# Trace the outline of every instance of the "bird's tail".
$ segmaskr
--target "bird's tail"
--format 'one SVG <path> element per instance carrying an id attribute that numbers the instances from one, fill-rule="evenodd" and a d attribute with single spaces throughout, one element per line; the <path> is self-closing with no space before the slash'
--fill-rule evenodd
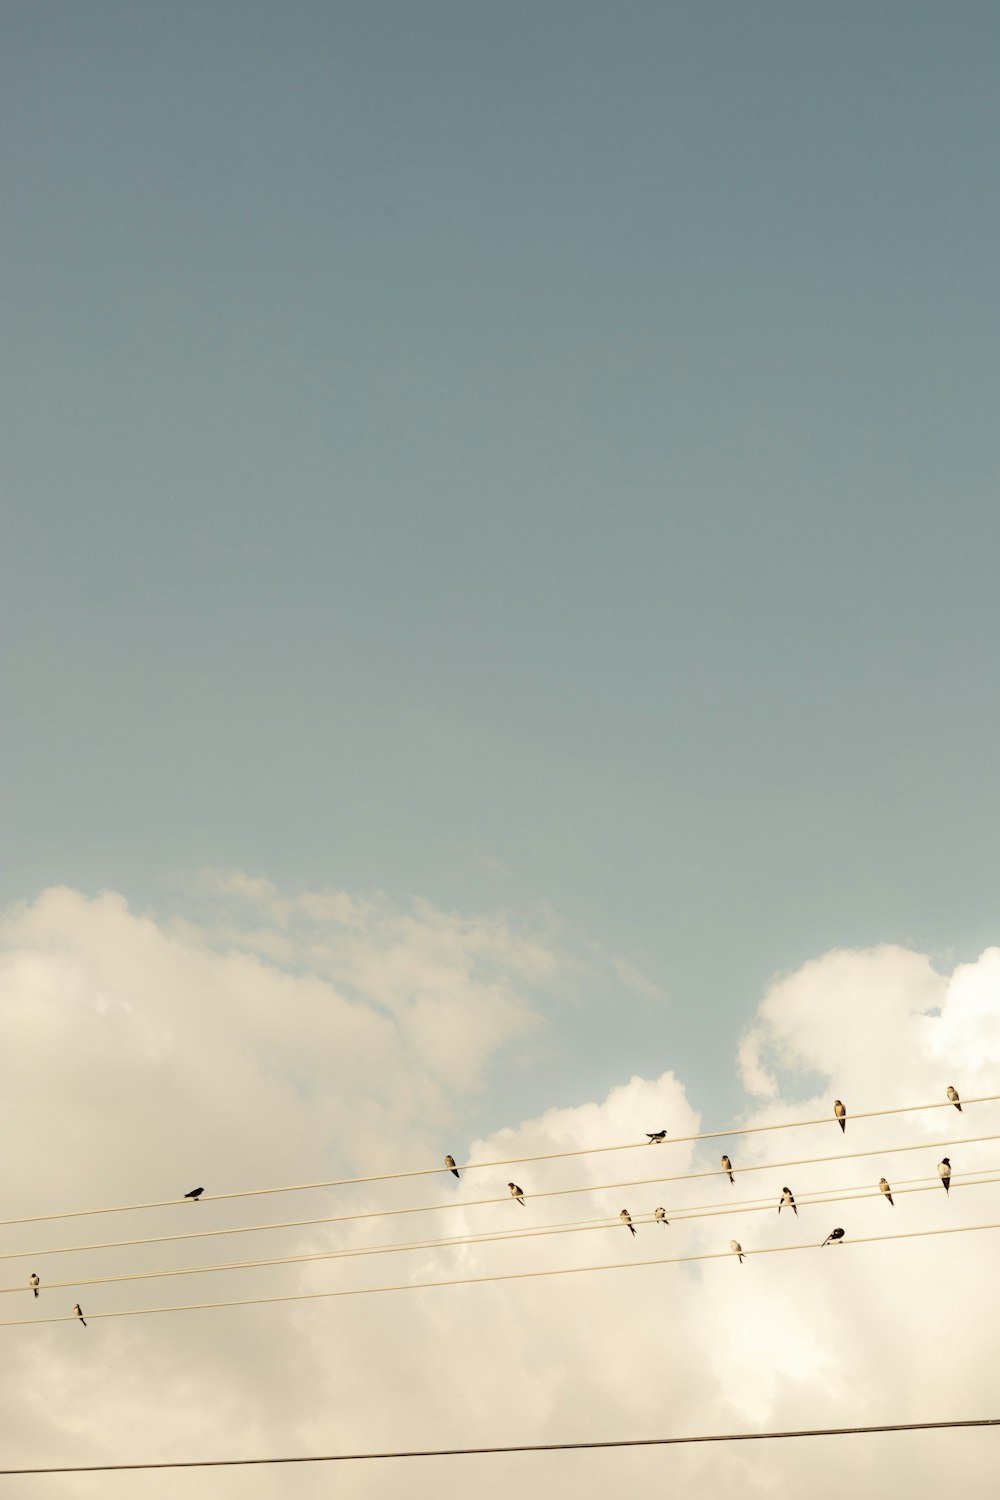
<path id="1" fill-rule="evenodd" d="M 452 1174 L 458 1179 L 461 1177 L 458 1170 L 454 1168 L 451 1169 Z"/>
<path id="2" fill-rule="evenodd" d="M 37 1299 L 39 1295 L 39 1292 L 37 1288 L 34 1288 L 33 1291 L 34 1297 Z"/>
<path id="3" fill-rule="evenodd" d="M 842 1133 L 846 1133 L 846 1119 L 842 1119 L 839 1121 Z"/>
<path id="4" fill-rule="evenodd" d="M 890 1206 L 894 1206 L 893 1199 L 891 1194 L 886 1194 L 887 1198 L 890 1204 Z"/>
<path id="5" fill-rule="evenodd" d="M 628 1226 L 633 1237 L 636 1235 L 636 1231 L 633 1225 L 629 1224 L 631 1225 Z"/>
<path id="6" fill-rule="evenodd" d="M 955 1108 L 960 1112 L 963 1112 L 961 1102 L 956 1102 Z"/>
<path id="7" fill-rule="evenodd" d="M 798 1212 L 797 1207 L 794 1203 L 793 1205 L 792 1203 L 793 1211 L 797 1217 L 798 1216 Z"/>
<path id="8" fill-rule="evenodd" d="M 85 1327 L 88 1325 L 81 1315 L 80 1320 L 83 1326 Z"/>
<path id="9" fill-rule="evenodd" d="M 727 1174 L 732 1185 L 736 1182 L 733 1174 L 731 1171 Z"/>

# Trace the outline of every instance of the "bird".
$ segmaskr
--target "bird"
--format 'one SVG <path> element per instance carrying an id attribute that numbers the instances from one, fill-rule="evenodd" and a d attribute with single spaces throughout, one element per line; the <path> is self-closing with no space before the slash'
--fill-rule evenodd
<path id="1" fill-rule="evenodd" d="M 846 1121 L 847 1113 L 846 1108 L 842 1102 L 838 1099 L 834 1101 L 834 1114 L 840 1125 L 842 1132 L 846 1133 Z"/>
<path id="2" fill-rule="evenodd" d="M 522 1206 L 525 1206 L 524 1194 L 522 1189 L 513 1182 L 509 1182 L 508 1184 L 512 1197 L 516 1199 Z"/>
<path id="3" fill-rule="evenodd" d="M 73 1311 L 76 1317 L 83 1325 L 85 1328 L 87 1325 L 85 1320 L 83 1317 L 82 1311 L 79 1303 L 74 1305 Z"/>
<path id="4" fill-rule="evenodd" d="M 949 1085 L 947 1089 L 947 1097 L 955 1106 L 959 1112 L 963 1112 L 959 1094 L 953 1085 Z"/>
<path id="5" fill-rule="evenodd" d="M 444 1157 L 445 1165 L 458 1180 L 460 1176 L 458 1169 L 457 1169 L 455 1160 L 452 1155 L 449 1154 Z"/>
<path id="6" fill-rule="evenodd" d="M 621 1222 L 628 1228 L 633 1237 L 637 1234 L 632 1222 L 630 1214 L 627 1209 L 622 1209 L 620 1213 Z"/>
<path id="7" fill-rule="evenodd" d="M 722 1155 L 721 1160 L 722 1168 L 728 1176 L 731 1183 L 735 1182 L 731 1161 L 728 1155 Z"/>
<path id="8" fill-rule="evenodd" d="M 657 1144 L 662 1143 L 666 1140 L 667 1132 L 666 1129 L 651 1133 L 647 1132 L 648 1142 L 651 1144 Z"/>
<path id="9" fill-rule="evenodd" d="M 821 1248 L 832 1242 L 842 1242 L 846 1231 L 842 1228 L 834 1228 L 824 1241 Z"/>
<path id="10" fill-rule="evenodd" d="M 782 1189 L 782 1195 L 778 1207 L 779 1216 L 783 1206 L 791 1206 L 797 1217 L 797 1207 L 791 1189 L 787 1186 Z"/>
<path id="11" fill-rule="evenodd" d="M 196 1201 L 200 1198 L 204 1191 L 204 1187 L 198 1187 L 184 1194 L 185 1199 Z"/>
<path id="12" fill-rule="evenodd" d="M 938 1167 L 938 1172 L 945 1190 L 948 1194 L 950 1187 L 951 1169 L 950 1158 L 944 1157 Z"/>
<path id="13" fill-rule="evenodd" d="M 891 1206 L 894 1206 L 891 1189 L 890 1185 L 885 1177 L 879 1179 L 879 1186 L 881 1191 L 888 1200 Z"/>
<path id="14" fill-rule="evenodd" d="M 665 1208 L 659 1207 L 654 1210 L 654 1218 L 656 1222 L 668 1225 L 669 1221 L 666 1216 Z"/>
<path id="15" fill-rule="evenodd" d="M 39 1291 L 40 1279 L 36 1273 L 32 1273 L 29 1279 L 29 1285 L 31 1286 L 35 1298 L 39 1297 Z"/>
<path id="16" fill-rule="evenodd" d="M 743 1263 L 744 1255 L 741 1244 L 736 1240 L 734 1239 L 730 1241 L 731 1249 L 738 1257 L 741 1264 Z"/>

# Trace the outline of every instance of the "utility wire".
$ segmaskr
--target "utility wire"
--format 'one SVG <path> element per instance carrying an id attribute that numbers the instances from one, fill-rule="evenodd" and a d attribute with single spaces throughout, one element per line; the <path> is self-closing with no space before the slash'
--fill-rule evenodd
<path id="1" fill-rule="evenodd" d="M 596 1440 L 539 1444 L 517 1444 L 452 1448 L 381 1451 L 253 1458 L 157 1461 L 0 1469 L 0 1477 L 52 1474 L 100 1473 L 319 1463 L 531 1453 L 567 1452 L 717 1443 L 764 1441 L 930 1431 L 991 1428 L 1000 1425 L 1000 1417 L 827 1428 L 720 1433 L 632 1439 Z"/>
<path id="2" fill-rule="evenodd" d="M 384 1254 L 479 1246 L 601 1230 L 622 1231 L 621 1219 L 617 1217 L 580 1221 L 553 1226 L 369 1247 L 353 1247 L 267 1258 L 46 1282 L 43 1289 L 48 1293 L 56 1290 L 240 1270 L 359 1258 Z M 717 1209 L 675 1214 L 668 1224 L 724 1215 L 759 1212 L 775 1212 L 775 1203 L 772 1198 L 765 1204 L 721 1206 Z M 881 1190 L 866 1188 L 848 1196 L 823 1197 L 807 1202 L 798 1198 L 799 1206 L 818 1206 L 883 1197 Z M 893 1188 L 894 1194 L 941 1191 L 940 1179 L 921 1179 L 928 1185 Z M 951 1188 L 996 1184 L 1000 1176 L 991 1176 L 976 1182 L 951 1180 Z M 631 1215 L 634 1225 L 652 1225 L 656 1222 L 652 1213 Z M 0 1287 L 0 1294 L 24 1294 L 28 1288 L 23 1284 Z"/>
<path id="3" fill-rule="evenodd" d="M 533 1270 L 423 1282 L 410 1282 L 380 1286 L 227 1300 L 223 1301 L 106 1311 L 86 1312 L 87 1321 L 185 1311 L 195 1311 L 371 1295 L 392 1292 L 420 1290 L 586 1274 L 601 1271 L 614 1271 L 654 1266 L 734 1258 L 734 1252 L 729 1250 L 596 1265 Z M 998 1222 L 993 1223 L 901 1232 L 885 1235 L 855 1237 L 839 1243 L 854 1245 L 879 1243 L 952 1234 L 1000 1229 Z M 781 1253 L 818 1249 L 815 1242 L 802 1244 L 743 1249 L 740 1253 L 746 1258 Z M 77 1322 L 76 1315 L 0 1320 L 0 1327 L 35 1326 L 59 1322 Z"/>
<path id="4" fill-rule="evenodd" d="M 211 1201 L 271 1195 L 448 1174 L 453 1169 L 443 1166 L 415 1170 L 226 1192 L 213 1194 Z M 458 1164 L 457 1170 L 467 1171 L 594 1155 L 610 1152 L 649 1148 L 649 1142 L 630 1142 L 613 1145 L 560 1151 L 520 1157 Z M 0 1220 L 0 1227 L 62 1219 L 174 1207 L 184 1200 L 170 1199 L 48 1213 Z M 736 1127 L 669 1138 L 661 1144 L 673 1145 L 727 1137 L 837 1123 L 832 1114 L 820 1118 L 747 1127 Z M 867 1111 L 851 1111 L 851 1121 L 954 1107 L 953 1101 L 940 1102 Z M 997 1101 L 999 1094 L 962 1100 L 963 1105 Z"/>
<path id="5" fill-rule="evenodd" d="M 509 1193 L 503 1196 L 474 1200 L 458 1200 L 391 1209 L 369 1210 L 355 1213 L 185 1232 L 179 1234 L 142 1237 L 123 1240 L 30 1250 L 0 1252 L 0 1260 L 40 1258 L 44 1256 L 201 1239 L 268 1230 L 348 1223 L 447 1210 L 465 1209 L 510 1203 Z M 879 1156 L 1000 1140 L 1000 1133 L 941 1141 L 923 1142 L 916 1145 L 885 1147 L 881 1149 L 786 1161 L 755 1164 L 733 1169 L 736 1175 Z M 722 1173 L 720 1167 L 710 1170 L 617 1182 L 545 1190 L 527 1195 L 532 1202 L 547 1198 L 611 1191 L 627 1188 L 718 1178 Z"/>

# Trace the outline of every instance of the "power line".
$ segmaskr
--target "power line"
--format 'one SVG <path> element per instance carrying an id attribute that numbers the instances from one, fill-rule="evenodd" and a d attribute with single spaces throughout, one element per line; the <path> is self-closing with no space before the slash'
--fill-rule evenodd
<path id="1" fill-rule="evenodd" d="M 503 1231 L 472 1236 L 455 1236 L 434 1240 L 369 1247 L 353 1247 L 250 1260 L 45 1282 L 45 1291 L 204 1274 L 367 1257 L 376 1255 L 453 1248 L 473 1247 L 601 1230 L 621 1230 L 621 1219 L 617 1216 L 514 1231 Z M 733 1214 L 775 1211 L 773 1199 L 764 1204 L 724 1206 L 704 1211 L 673 1213 L 672 1223 Z M 819 1197 L 810 1201 L 798 1198 L 799 1206 L 820 1206 L 882 1197 L 881 1190 L 867 1188 L 854 1191 L 852 1196 Z M 918 1179 L 927 1186 L 899 1186 L 893 1189 L 896 1194 L 941 1191 L 940 1179 Z M 951 1180 L 951 1188 L 990 1185 L 1000 1181 L 1000 1176 L 994 1175 L 976 1182 Z M 642 1226 L 655 1224 L 653 1214 L 632 1214 L 633 1223 Z M 21 1285 L 0 1287 L 0 1294 L 25 1294 L 26 1286 Z"/>
<path id="2" fill-rule="evenodd" d="M 47 1247 L 33 1250 L 0 1252 L 0 1260 L 40 1258 L 44 1256 L 211 1238 L 270 1230 L 347 1223 L 441 1211 L 465 1209 L 510 1203 L 510 1196 L 470 1200 L 459 1200 L 389 1209 L 368 1210 L 354 1213 L 220 1228 L 62 1247 Z M 1000 1140 L 1000 1134 L 994 1134 L 922 1143 L 788 1161 L 753 1164 L 736 1169 L 737 1175 L 895 1154 Z M 581 1185 L 568 1188 L 543 1190 L 528 1195 L 531 1201 L 555 1197 L 586 1194 L 630 1188 L 718 1178 L 722 1173 L 718 1167 L 711 1170 L 610 1183 Z"/>
<path id="3" fill-rule="evenodd" d="M 602 1450 L 738 1442 L 748 1442 L 948 1430 L 993 1428 L 1000 1425 L 1000 1417 L 825 1428 L 706 1434 L 632 1439 L 595 1440 L 538 1444 L 517 1444 L 431 1449 L 421 1449 L 252 1458 L 156 1461 L 0 1469 L 0 1477 L 52 1474 L 101 1473 L 343 1462 Z"/>
<path id="4" fill-rule="evenodd" d="M 447 1175 L 452 1169 L 443 1166 L 423 1169 L 217 1193 L 209 1201 L 217 1202 L 234 1199 L 384 1182 L 422 1177 Z M 612 1145 L 577 1149 L 504 1159 L 459 1164 L 457 1170 L 468 1171 L 510 1166 L 629 1150 L 648 1149 L 649 1142 L 631 1142 Z M 80 1217 L 139 1211 L 178 1206 L 183 1199 L 170 1199 L 48 1213 L 0 1220 L 0 1227 Z M 818 1118 L 747 1127 L 736 1127 L 668 1138 L 663 1144 L 670 1145 L 837 1123 L 831 1115 Z M 851 1111 L 851 1121 L 954 1107 L 953 1101 L 940 1102 L 867 1111 Z M 973 1097 L 962 1101 L 963 1105 L 997 1101 L 1000 1095 Z"/>
<path id="5" fill-rule="evenodd" d="M 585 1266 L 533 1270 L 424 1282 L 411 1282 L 371 1287 L 248 1298 L 193 1304 L 87 1312 L 87 1321 L 186 1311 L 196 1311 L 371 1295 L 392 1292 L 419 1290 L 585 1274 L 601 1271 L 612 1271 L 733 1258 L 734 1251 L 723 1251 Z M 999 1223 L 993 1223 L 901 1232 L 885 1235 L 855 1237 L 841 1242 L 851 1246 L 1000 1229 Z M 818 1249 L 815 1241 L 807 1244 L 772 1246 L 741 1250 L 746 1259 L 764 1255 Z M 6 1320 L 0 1321 L 0 1327 L 37 1326 L 59 1322 L 76 1322 L 76 1316 L 62 1316 Z"/>

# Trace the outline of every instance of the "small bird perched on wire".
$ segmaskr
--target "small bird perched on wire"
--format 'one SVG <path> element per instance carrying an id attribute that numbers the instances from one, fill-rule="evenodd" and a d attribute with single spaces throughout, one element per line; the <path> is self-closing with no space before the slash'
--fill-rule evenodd
<path id="1" fill-rule="evenodd" d="M 633 1237 L 637 1234 L 632 1222 L 630 1214 L 627 1209 L 622 1209 L 620 1213 L 621 1222 L 628 1228 Z"/>
<path id="2" fill-rule="evenodd" d="M 782 1195 L 779 1201 L 778 1209 L 779 1215 L 783 1206 L 790 1206 L 797 1217 L 797 1206 L 795 1202 L 793 1194 L 790 1188 L 786 1186 L 782 1190 Z"/>
<path id="3" fill-rule="evenodd" d="M 890 1184 L 884 1176 L 879 1181 L 880 1190 L 884 1194 L 891 1206 L 894 1206 Z"/>
<path id="4" fill-rule="evenodd" d="M 834 1101 L 834 1114 L 840 1125 L 842 1132 L 846 1133 L 846 1123 L 847 1113 L 846 1108 L 842 1101 L 838 1099 Z"/>
<path id="5" fill-rule="evenodd" d="M 950 1180 L 952 1173 L 950 1159 L 945 1157 L 938 1166 L 938 1172 L 946 1193 L 949 1193 L 950 1187 Z"/>
<path id="6" fill-rule="evenodd" d="M 842 1242 L 846 1231 L 842 1228 L 834 1228 L 824 1241 L 822 1247 L 832 1242 Z"/>
<path id="7" fill-rule="evenodd" d="M 947 1087 L 947 1097 L 955 1106 L 959 1112 L 963 1112 L 959 1094 L 952 1084 Z"/>
<path id="8" fill-rule="evenodd" d="M 657 1223 L 668 1225 L 669 1221 L 666 1216 L 665 1208 L 661 1207 L 657 1207 L 654 1212 L 654 1218 Z"/>
<path id="9" fill-rule="evenodd" d="M 204 1187 L 196 1187 L 196 1188 L 184 1194 L 185 1199 L 196 1201 L 200 1198 L 204 1191 Z"/>
<path id="10" fill-rule="evenodd" d="M 722 1168 L 728 1176 L 731 1183 L 735 1182 L 731 1161 L 729 1155 L 722 1155 L 721 1160 Z"/>
<path id="11" fill-rule="evenodd" d="M 513 1182 L 509 1182 L 508 1186 L 513 1198 L 525 1207 L 525 1202 L 523 1190 Z"/>
<path id="12" fill-rule="evenodd" d="M 460 1176 L 455 1160 L 449 1153 L 444 1159 L 446 1168 L 459 1180 Z"/>
<path id="13" fill-rule="evenodd" d="M 668 1133 L 665 1129 L 651 1133 L 646 1132 L 649 1144 L 658 1144 L 664 1142 Z"/>
<path id="14" fill-rule="evenodd" d="M 29 1284 L 36 1299 L 39 1295 L 39 1291 L 40 1279 L 36 1273 L 32 1273 L 29 1279 Z"/>
<path id="15" fill-rule="evenodd" d="M 85 1328 L 87 1325 L 85 1320 L 84 1320 L 80 1304 L 78 1303 L 74 1305 L 73 1311 L 75 1316 L 83 1325 Z"/>
<path id="16" fill-rule="evenodd" d="M 741 1244 L 736 1240 L 734 1239 L 730 1241 L 731 1249 L 738 1257 L 741 1264 L 743 1263 L 744 1255 Z"/>

